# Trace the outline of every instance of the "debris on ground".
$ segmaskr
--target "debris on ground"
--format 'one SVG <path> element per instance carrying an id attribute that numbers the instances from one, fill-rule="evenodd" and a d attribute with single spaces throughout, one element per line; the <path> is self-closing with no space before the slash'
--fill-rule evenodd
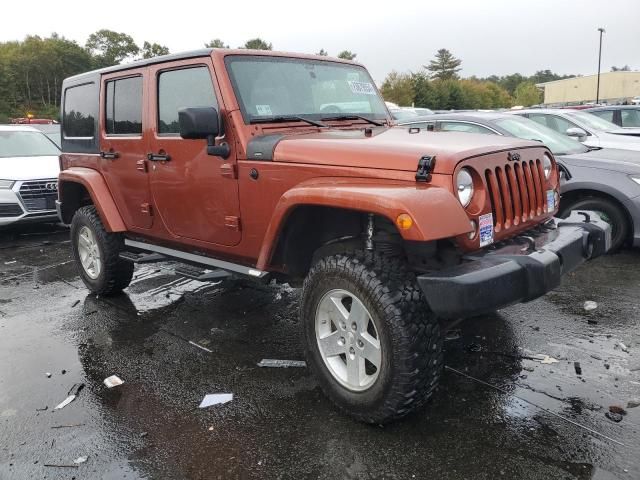
<path id="1" fill-rule="evenodd" d="M 77 383 L 72 386 L 70 390 L 66 399 L 55 407 L 54 410 L 59 410 L 65 407 L 76 399 L 80 392 L 85 386 L 83 383 Z"/>
<path id="2" fill-rule="evenodd" d="M 227 403 L 233 400 L 233 393 L 223 393 L 221 394 L 207 394 L 204 398 L 198 408 L 204 408 L 215 405 Z"/>
<path id="3" fill-rule="evenodd" d="M 601 358 L 600 356 L 596 354 L 592 354 L 591 356 L 590 354 L 591 358 L 598 360 L 602 360 L 602 356 Z"/>
<path id="4" fill-rule="evenodd" d="M 582 371 L 581 367 L 580 362 L 574 362 L 574 368 L 577 375 L 582 375 Z"/>
<path id="5" fill-rule="evenodd" d="M 72 308 L 77 306 L 80 302 L 80 300 L 76 300 L 72 305 Z"/>
<path id="6" fill-rule="evenodd" d="M 74 460 L 74 464 L 80 464 L 84 463 L 88 460 L 88 456 L 82 456 Z"/>
<path id="7" fill-rule="evenodd" d="M 140 438 L 144 438 L 148 436 L 148 432 L 143 432 L 140 434 Z"/>
<path id="8" fill-rule="evenodd" d="M 628 353 L 628 348 L 623 342 L 620 342 L 616 343 L 615 347 L 620 348 L 623 352 Z"/>
<path id="9" fill-rule="evenodd" d="M 50 372 L 46 372 L 45 374 L 47 378 L 51 378 L 52 374 Z"/>
<path id="10" fill-rule="evenodd" d="M 584 310 L 587 311 L 592 311 L 598 308 L 598 306 L 597 302 L 593 301 L 585 301 L 584 304 Z"/>
<path id="11" fill-rule="evenodd" d="M 640 399 L 636 399 L 628 401 L 627 406 L 627 408 L 635 408 L 639 406 L 640 406 Z"/>
<path id="12" fill-rule="evenodd" d="M 626 410 L 619 406 L 613 405 L 609 407 L 609 411 L 612 413 L 618 414 L 623 416 L 627 414 Z"/>
<path id="13" fill-rule="evenodd" d="M 544 354 L 537 354 L 532 357 L 533 360 L 536 361 L 540 362 L 542 364 L 550 364 L 559 363 L 559 360 Z"/>
<path id="14" fill-rule="evenodd" d="M 63 468 L 79 468 L 79 466 L 77 465 L 67 465 L 49 464 L 45 464 L 42 466 L 46 467 Z"/>
<path id="15" fill-rule="evenodd" d="M 50 427 L 53 429 L 68 428 L 73 428 L 83 426 L 86 424 L 70 424 L 68 425 L 58 425 Z"/>
<path id="16" fill-rule="evenodd" d="M 213 353 L 213 351 L 195 342 L 191 341 L 188 342 L 188 343 L 200 349 L 209 353 Z"/>
<path id="17" fill-rule="evenodd" d="M 452 341 L 457 340 L 461 337 L 461 333 L 460 329 L 451 329 L 446 332 L 444 340 L 447 341 Z"/>
<path id="18" fill-rule="evenodd" d="M 108 388 L 112 388 L 123 384 L 125 382 L 117 376 L 116 375 L 112 375 L 103 381 L 104 385 Z"/>
<path id="19" fill-rule="evenodd" d="M 15 260 L 11 261 L 8 261 L 4 262 L 5 265 L 9 265 L 17 263 L 17 261 Z"/>
<path id="20" fill-rule="evenodd" d="M 292 360 L 270 359 L 262 359 L 257 365 L 260 367 L 285 368 L 292 367 L 302 367 L 302 368 L 306 367 L 306 362 L 299 360 Z"/>
<path id="21" fill-rule="evenodd" d="M 607 418 L 614 422 L 618 423 L 622 421 L 623 417 L 623 416 L 617 413 L 607 412 L 606 411 L 605 415 Z"/>
<path id="22" fill-rule="evenodd" d="M 48 410 L 48 406 L 43 407 L 45 408 L 36 408 L 36 411 L 44 411 Z"/>

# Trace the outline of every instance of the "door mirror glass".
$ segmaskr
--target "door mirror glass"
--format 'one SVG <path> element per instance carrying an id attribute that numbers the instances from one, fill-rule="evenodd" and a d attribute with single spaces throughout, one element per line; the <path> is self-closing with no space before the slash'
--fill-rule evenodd
<path id="1" fill-rule="evenodd" d="M 585 142 L 587 135 L 588 135 L 586 131 L 581 128 L 575 127 L 571 127 L 566 130 L 566 135 L 575 139 L 581 142 Z"/>
<path id="2" fill-rule="evenodd" d="M 215 137 L 219 135 L 219 119 L 217 110 L 212 107 L 191 107 L 187 108 L 183 108 L 178 111 L 180 136 L 185 139 L 206 139 L 209 137 Z"/>

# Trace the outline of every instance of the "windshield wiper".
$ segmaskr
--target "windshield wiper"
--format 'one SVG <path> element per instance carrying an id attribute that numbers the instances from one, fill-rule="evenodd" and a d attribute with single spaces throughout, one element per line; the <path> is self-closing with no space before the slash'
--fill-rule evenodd
<path id="1" fill-rule="evenodd" d="M 323 128 L 328 128 L 328 126 L 322 123 L 300 116 L 291 115 L 291 116 L 263 116 L 251 119 L 249 123 L 251 124 L 264 123 L 280 123 L 294 121 L 302 121 L 315 126 Z"/>
<path id="2" fill-rule="evenodd" d="M 383 126 L 384 124 L 380 122 L 371 119 L 364 116 L 358 115 L 349 114 L 347 115 L 339 115 L 328 117 L 324 117 L 320 119 L 324 121 L 339 120 L 355 120 L 357 119 L 364 120 L 374 125 L 379 126 Z"/>

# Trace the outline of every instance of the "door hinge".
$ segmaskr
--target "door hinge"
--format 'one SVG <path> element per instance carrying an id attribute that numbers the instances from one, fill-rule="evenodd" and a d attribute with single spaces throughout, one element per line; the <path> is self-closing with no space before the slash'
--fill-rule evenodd
<path id="1" fill-rule="evenodd" d="M 145 215 L 152 216 L 153 214 L 152 210 L 152 206 L 148 203 L 147 204 L 146 202 L 141 204 L 141 213 Z"/>
<path id="2" fill-rule="evenodd" d="M 147 164 L 146 160 L 142 159 L 136 161 L 136 169 L 139 171 L 143 172 L 147 172 Z"/>
<path id="3" fill-rule="evenodd" d="M 225 226 L 226 227 L 233 230 L 240 231 L 241 227 L 240 226 L 240 218 L 236 216 L 225 216 L 224 220 Z"/>
<path id="4" fill-rule="evenodd" d="M 424 155 L 419 160 L 418 165 L 415 177 L 416 181 L 421 182 L 427 182 L 431 180 L 431 173 L 435 167 L 435 163 L 436 157 L 432 156 Z"/>
<path id="5" fill-rule="evenodd" d="M 230 163 L 225 163 L 220 166 L 221 175 L 228 178 L 235 179 L 237 178 L 235 165 Z"/>

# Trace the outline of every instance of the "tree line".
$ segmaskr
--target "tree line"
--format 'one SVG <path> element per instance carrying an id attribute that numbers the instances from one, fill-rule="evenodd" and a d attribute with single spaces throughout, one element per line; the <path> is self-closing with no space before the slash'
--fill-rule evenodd
<path id="1" fill-rule="evenodd" d="M 504 76 L 493 75 L 485 78 L 472 77 L 468 78 L 460 78 L 459 74 L 462 62 L 446 49 L 439 49 L 432 60 L 420 72 L 402 73 L 391 71 L 381 85 L 381 92 L 386 100 L 402 106 L 411 106 L 429 108 L 435 110 L 466 109 L 484 109 L 507 108 L 515 105 L 530 106 L 542 103 L 542 93 L 535 85 L 539 83 L 573 77 L 569 75 L 559 75 L 547 70 L 542 70 L 529 77 L 517 73 Z"/>
<path id="2" fill-rule="evenodd" d="M 125 62 L 149 58 L 170 53 L 169 48 L 158 43 L 146 41 L 140 46 L 126 33 L 103 29 L 90 34 L 83 46 L 54 32 L 50 37 L 28 36 L 22 41 L 0 42 L 0 123 L 6 123 L 10 118 L 23 117 L 30 113 L 37 117 L 58 119 L 59 114 L 62 80 L 67 77 L 94 69 L 106 67 Z M 383 82 L 381 90 L 386 100 L 405 106 L 413 105 L 437 109 L 468 109 L 509 107 L 514 104 L 531 105 L 540 102 L 540 94 L 534 83 L 564 78 L 547 70 L 541 71 L 530 77 L 515 74 L 501 77 L 472 78 L 462 79 L 458 75 L 462 62 L 445 49 L 441 49 L 423 71 L 415 73 L 391 72 Z M 260 38 L 252 38 L 237 48 L 273 50 L 272 44 Z M 203 45 L 212 48 L 230 48 L 222 39 L 215 38 Z M 338 58 L 354 60 L 358 55 L 348 49 L 337 53 Z M 315 53 L 322 56 L 330 55 L 326 50 L 322 49 Z"/>

